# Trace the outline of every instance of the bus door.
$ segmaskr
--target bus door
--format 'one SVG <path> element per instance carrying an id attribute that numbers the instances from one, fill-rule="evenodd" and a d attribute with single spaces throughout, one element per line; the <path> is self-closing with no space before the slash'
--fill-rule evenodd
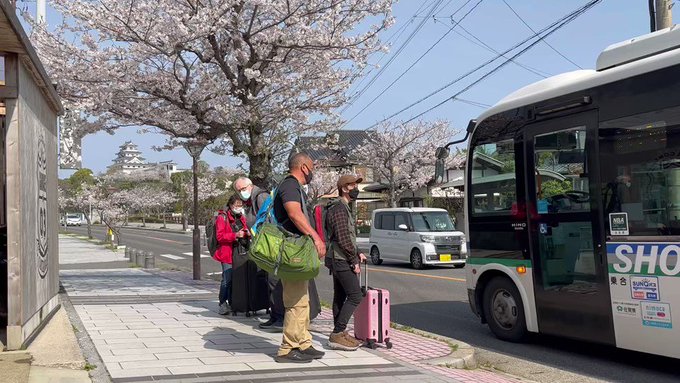
<path id="1" fill-rule="evenodd" d="M 527 199 L 531 257 L 534 270 L 534 282 L 539 331 L 543 333 L 610 344 L 614 344 L 607 274 L 605 267 L 601 230 L 599 222 L 599 175 L 597 171 L 597 110 L 534 123 L 526 126 L 525 145 Z"/>

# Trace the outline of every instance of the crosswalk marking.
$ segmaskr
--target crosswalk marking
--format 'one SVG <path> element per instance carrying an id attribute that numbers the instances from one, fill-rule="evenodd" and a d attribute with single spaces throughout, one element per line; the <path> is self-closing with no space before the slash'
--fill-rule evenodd
<path id="1" fill-rule="evenodd" d="M 170 254 L 160 254 L 159 256 L 173 260 L 182 260 L 186 258 Z"/>
<path id="2" fill-rule="evenodd" d="M 209 258 L 212 257 L 208 254 L 201 254 L 200 257 L 203 258 Z M 186 252 L 182 254 L 188 256 L 193 256 L 193 253 L 191 252 Z"/>

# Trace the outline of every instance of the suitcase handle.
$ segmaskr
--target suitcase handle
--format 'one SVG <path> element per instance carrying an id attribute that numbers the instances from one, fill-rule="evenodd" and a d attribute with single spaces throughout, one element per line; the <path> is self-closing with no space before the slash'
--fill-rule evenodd
<path id="1" fill-rule="evenodd" d="M 365 261 L 363 262 L 364 266 L 364 283 L 362 287 L 361 286 L 362 294 L 365 296 L 368 289 L 368 263 Z"/>

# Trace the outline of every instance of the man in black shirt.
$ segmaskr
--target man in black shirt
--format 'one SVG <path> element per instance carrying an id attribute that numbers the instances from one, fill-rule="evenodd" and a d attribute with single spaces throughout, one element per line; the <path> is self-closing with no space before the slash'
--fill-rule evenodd
<path id="1" fill-rule="evenodd" d="M 292 156 L 289 161 L 289 176 L 281 182 L 276 191 L 273 208 L 276 221 L 286 230 L 294 234 L 311 236 L 313 240 L 320 258 L 326 255 L 325 244 L 310 224 L 307 212 L 306 200 L 307 196 L 302 190 L 302 186 L 311 183 L 314 167 L 312 159 L 306 153 L 299 153 Z M 275 360 L 281 363 L 308 363 L 315 359 L 320 359 L 325 354 L 313 348 L 311 335 L 309 331 L 310 316 L 308 286 L 308 281 L 296 281 L 282 280 L 283 288 L 283 300 L 285 308 L 285 314 L 283 328 L 283 339 Z"/>

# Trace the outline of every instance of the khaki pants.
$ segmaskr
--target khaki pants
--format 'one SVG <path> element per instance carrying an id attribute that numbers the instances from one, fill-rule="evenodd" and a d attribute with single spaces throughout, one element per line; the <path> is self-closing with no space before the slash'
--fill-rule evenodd
<path id="1" fill-rule="evenodd" d="M 288 281 L 282 280 L 283 288 L 283 300 L 285 308 L 285 312 L 283 328 L 283 336 L 282 343 L 278 352 L 278 356 L 284 356 L 294 349 L 304 350 L 312 346 L 312 338 L 309 330 L 310 320 L 309 315 L 310 311 L 309 306 L 308 281 Z"/>

